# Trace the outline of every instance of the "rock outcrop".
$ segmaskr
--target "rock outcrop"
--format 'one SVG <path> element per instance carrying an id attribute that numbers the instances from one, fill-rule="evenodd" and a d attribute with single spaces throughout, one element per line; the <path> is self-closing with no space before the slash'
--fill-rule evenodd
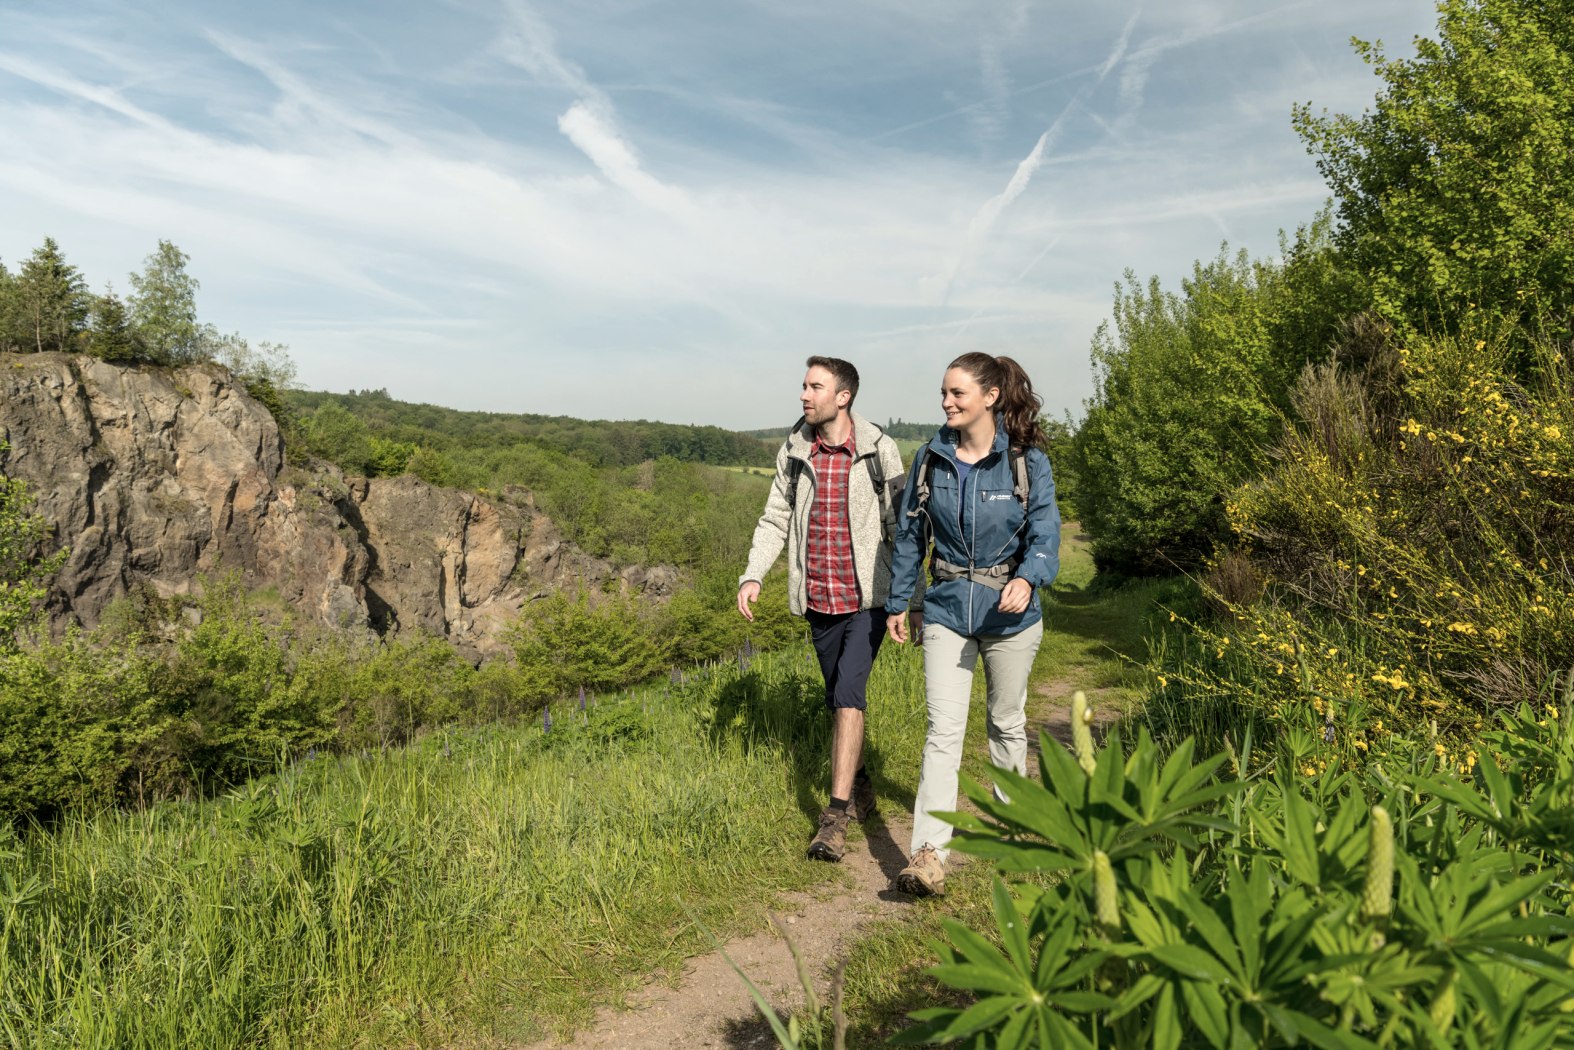
<path id="1" fill-rule="evenodd" d="M 678 575 L 668 567 L 617 569 L 567 543 L 525 490 L 512 490 L 494 502 L 408 477 L 342 480 L 332 469 L 312 472 L 285 465 L 283 440 L 274 418 L 220 366 L 204 364 L 173 369 L 117 365 L 78 355 L 0 355 L 0 472 L 27 481 L 61 545 L 71 549 L 49 601 L 54 617 L 94 626 L 111 599 L 143 586 L 164 597 L 192 592 L 203 573 L 238 571 L 253 588 L 271 588 L 299 612 L 328 625 L 390 633 L 419 629 L 446 636 L 476 656 L 497 650 L 500 632 L 526 602 L 564 588 L 600 588 L 609 580 L 659 597 L 672 591 Z"/>

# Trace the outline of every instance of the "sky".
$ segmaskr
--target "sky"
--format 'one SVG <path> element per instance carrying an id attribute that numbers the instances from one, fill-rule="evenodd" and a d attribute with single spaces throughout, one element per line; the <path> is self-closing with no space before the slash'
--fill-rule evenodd
<path id="1" fill-rule="evenodd" d="M 50 235 L 96 290 L 129 291 L 128 277 L 163 238 L 189 254 L 201 319 L 251 340 L 287 344 L 302 386 L 321 390 L 384 388 L 395 398 L 460 408 L 757 428 L 791 423 L 808 353 L 847 357 L 862 373 L 857 410 L 875 420 L 939 421 L 938 390 L 945 363 L 969 350 L 1012 355 L 1027 368 L 1051 415 L 1079 414 L 1093 387 L 1088 348 L 1126 269 L 1171 286 L 1225 243 L 1264 258 L 1326 201 L 1329 191 L 1290 123 L 1292 104 L 1357 114 L 1370 105 L 1380 83 L 1349 46 L 1353 35 L 1410 56 L 1415 35 L 1435 35 L 1436 11 L 1422 0 L 1104 0 L 797 0 L 793 3 L 491 0 L 230 3 L 0 0 L 0 260 L 13 266 Z"/>

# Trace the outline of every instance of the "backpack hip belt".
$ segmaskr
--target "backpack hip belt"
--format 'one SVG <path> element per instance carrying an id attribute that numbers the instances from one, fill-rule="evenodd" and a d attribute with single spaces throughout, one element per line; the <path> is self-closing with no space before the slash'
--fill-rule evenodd
<path id="1" fill-rule="evenodd" d="M 931 559 L 931 569 L 935 583 L 964 578 L 1001 592 L 1013 577 L 1020 562 L 1014 559 L 994 566 L 982 567 L 959 565 L 947 562 L 937 556 Z"/>

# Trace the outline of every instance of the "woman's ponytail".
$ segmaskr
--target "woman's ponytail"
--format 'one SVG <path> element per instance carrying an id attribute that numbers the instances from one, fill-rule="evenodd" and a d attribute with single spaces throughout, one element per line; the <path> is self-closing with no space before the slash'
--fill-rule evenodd
<path id="1" fill-rule="evenodd" d="M 1000 395 L 995 407 L 1002 416 L 1011 446 L 1020 448 L 1045 447 L 1048 439 L 1041 425 L 1042 398 L 1033 391 L 1031 381 L 1023 368 L 1012 358 L 975 352 L 960 356 L 950 364 L 949 368 L 960 368 L 972 375 L 983 389 L 998 388 Z"/>

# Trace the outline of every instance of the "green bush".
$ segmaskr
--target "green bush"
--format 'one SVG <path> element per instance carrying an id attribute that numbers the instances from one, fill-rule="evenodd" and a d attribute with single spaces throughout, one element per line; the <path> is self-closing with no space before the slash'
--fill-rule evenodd
<path id="1" fill-rule="evenodd" d="M 1474 762 L 1478 751 L 1469 740 L 1496 712 L 1546 688 L 1559 667 L 1574 665 L 1574 595 L 1568 590 L 1566 553 L 1574 543 L 1574 376 L 1560 348 L 1537 343 L 1531 382 L 1514 379 L 1524 353 L 1508 338 L 1459 336 L 1393 343 L 1377 332 L 1348 368 L 1319 367 L 1306 372 L 1295 396 L 1300 423 L 1283 439 L 1274 473 L 1233 493 L 1228 509 L 1237 540 L 1206 581 L 1223 616 L 1196 618 L 1191 640 L 1175 644 L 1155 665 L 1163 706 L 1182 714 L 1218 698 L 1288 724 L 1304 722 L 1308 713 L 1337 726 L 1342 743 L 1355 750 L 1380 747 L 1387 732 L 1435 723 L 1461 762 Z"/>
<path id="2" fill-rule="evenodd" d="M 1117 732 L 1100 752 L 1085 737 L 1075 758 L 1046 735 L 1040 744 L 1044 783 L 997 772 L 1009 803 L 972 783 L 966 791 L 983 815 L 948 815 L 962 831 L 955 848 L 990 860 L 1007 876 L 1037 878 L 1011 887 L 997 879 L 994 894 L 996 926 L 987 936 L 950 920 L 933 977 L 973 997 L 971 1004 L 925 1009 L 897 1044 L 950 1043 L 973 1047 L 1325 1047 L 1550 1047 L 1574 1039 L 1574 896 L 1574 701 L 1508 716 L 1484 741 L 1505 763 L 1483 762 L 1471 779 L 1457 777 L 1422 745 L 1407 760 L 1343 771 L 1335 760 L 1309 778 L 1282 757 L 1254 767 L 1250 745 L 1194 766 L 1190 740 L 1165 759 L 1144 731 L 1129 756 Z"/>
<path id="3" fill-rule="evenodd" d="M 1329 256 L 1327 221 L 1323 219 L 1301 231 L 1282 263 L 1250 262 L 1245 253 L 1197 264 L 1178 295 L 1163 291 L 1155 277 L 1144 287 L 1129 273 L 1114 302 L 1114 328 L 1100 327 L 1092 351 L 1096 391 L 1068 449 L 1076 517 L 1093 538 L 1095 557 L 1101 568 L 1143 574 L 1196 567 L 1226 533 L 1225 494 L 1268 466 L 1267 450 L 1280 429 L 1291 383 L 1304 362 L 1324 357 L 1339 317 L 1344 294 Z"/>

